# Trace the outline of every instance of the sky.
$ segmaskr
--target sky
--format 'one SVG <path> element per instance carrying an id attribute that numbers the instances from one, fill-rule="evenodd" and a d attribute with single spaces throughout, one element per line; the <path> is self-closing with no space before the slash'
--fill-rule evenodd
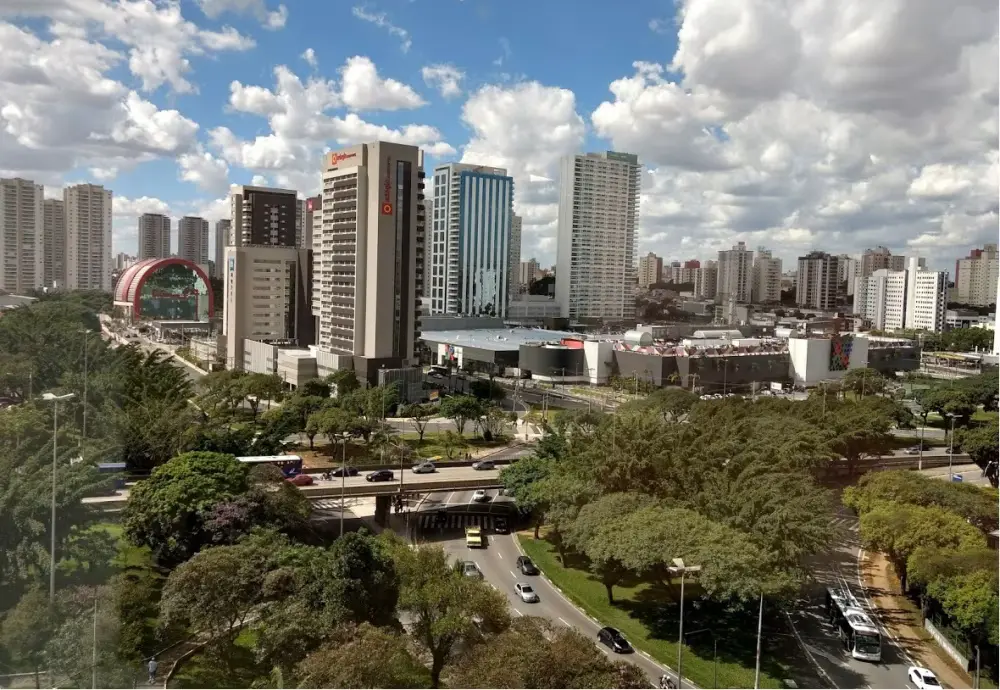
<path id="1" fill-rule="evenodd" d="M 0 176 L 21 176 L 46 185 L 46 196 L 60 197 L 62 185 L 94 181 L 114 190 L 114 250 L 135 253 L 137 215 L 146 212 L 226 218 L 228 185 L 255 183 L 317 193 L 323 151 L 378 139 L 424 147 L 430 165 L 453 160 L 505 167 L 515 179 L 515 209 L 524 219 L 522 257 L 554 264 L 559 158 L 577 152 L 615 150 L 638 154 L 644 166 L 638 248 L 671 259 L 709 258 L 738 241 L 770 249 L 792 269 L 796 257 L 813 249 L 852 254 L 882 244 L 897 253 L 925 256 L 932 268 L 953 268 L 955 258 L 998 238 L 998 7 L 996 0 L 633 0 L 367 0 L 1 0 L 0 5 Z"/>

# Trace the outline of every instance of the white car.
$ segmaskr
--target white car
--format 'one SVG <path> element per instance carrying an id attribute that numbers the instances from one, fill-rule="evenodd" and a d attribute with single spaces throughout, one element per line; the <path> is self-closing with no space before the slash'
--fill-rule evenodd
<path id="1" fill-rule="evenodd" d="M 472 500 L 475 502 L 487 502 L 490 498 L 484 489 L 479 489 L 474 492 Z"/>
<path id="2" fill-rule="evenodd" d="M 515 586 L 515 591 L 524 603 L 537 603 L 539 599 L 537 594 L 529 584 L 525 583 L 517 583 Z"/>
<path id="3" fill-rule="evenodd" d="M 926 668 L 913 666 L 908 668 L 908 678 L 910 683 L 918 690 L 941 690 L 942 686 L 934 674 Z"/>

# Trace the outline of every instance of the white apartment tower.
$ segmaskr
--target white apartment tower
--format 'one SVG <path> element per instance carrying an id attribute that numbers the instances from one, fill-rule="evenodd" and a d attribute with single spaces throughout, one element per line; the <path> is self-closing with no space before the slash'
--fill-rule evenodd
<path id="1" fill-rule="evenodd" d="M 780 296 L 782 264 L 781 259 L 773 257 L 771 251 L 763 248 L 759 248 L 754 258 L 751 291 L 751 299 L 753 303 L 757 304 L 780 303 Z"/>
<path id="2" fill-rule="evenodd" d="M 66 287 L 71 290 L 88 289 L 112 292 L 112 192 L 101 185 L 81 184 L 64 188 L 64 200 L 66 219 Z"/>
<path id="3" fill-rule="evenodd" d="M 838 258 L 838 280 L 841 285 L 846 284 L 846 296 L 853 296 L 855 288 L 856 279 L 861 271 L 861 262 L 857 259 L 848 255 L 840 255 Z"/>
<path id="4" fill-rule="evenodd" d="M 321 224 L 313 226 L 313 311 L 318 319 L 317 345 L 319 350 L 354 361 L 340 364 L 340 368 L 353 367 L 360 377 L 373 382 L 379 368 L 395 368 L 412 364 L 417 333 L 417 299 L 423 289 L 424 214 L 422 156 L 417 147 L 376 141 L 328 153 L 324 164 Z"/>
<path id="5" fill-rule="evenodd" d="M 178 221 L 178 247 L 177 256 L 200 265 L 207 265 L 209 253 L 208 249 L 209 229 L 208 221 L 199 217 L 185 216 Z"/>
<path id="6" fill-rule="evenodd" d="M 837 257 L 820 251 L 814 251 L 798 259 L 798 265 L 796 289 L 796 302 L 798 306 L 811 308 L 819 310 L 829 310 L 835 307 L 839 282 L 839 266 Z"/>
<path id="7" fill-rule="evenodd" d="M 1000 254 L 998 254 L 997 244 L 987 244 L 981 249 L 972 250 L 968 257 L 960 259 L 956 262 L 955 289 L 955 301 L 974 306 L 987 306 L 994 302 L 998 287 L 998 273 L 1000 273 Z"/>
<path id="8" fill-rule="evenodd" d="M 47 199 L 43 203 L 43 231 L 44 277 L 43 282 L 46 287 L 56 287 L 63 288 L 66 284 L 66 224 L 65 205 L 63 200 Z"/>
<path id="9" fill-rule="evenodd" d="M 920 265 L 920 259 L 911 256 L 907 261 L 907 284 L 905 328 L 938 332 L 944 330 L 948 285 L 948 273 L 944 272 L 923 270 Z"/>
<path id="10" fill-rule="evenodd" d="M 747 249 L 744 242 L 739 242 L 729 250 L 718 251 L 718 261 L 717 286 L 715 299 L 720 302 L 731 300 L 737 303 L 747 303 L 751 301 L 751 293 L 753 258 L 753 252 Z"/>
<path id="11" fill-rule="evenodd" d="M 854 298 L 854 312 L 869 322 L 874 329 L 883 330 L 903 329 L 905 322 L 906 298 L 906 271 L 891 271 L 887 268 L 875 269 L 867 278 L 858 278 Z"/>
<path id="12" fill-rule="evenodd" d="M 433 174 L 432 190 L 433 210 L 428 241 L 431 258 L 431 273 L 429 277 L 430 313 L 477 316 L 505 316 L 508 297 L 513 209 L 514 180 L 503 169 L 470 164 L 452 163 L 436 167 Z"/>
<path id="13" fill-rule="evenodd" d="M 638 274 L 638 286 L 642 289 L 647 289 L 652 285 L 661 281 L 663 276 L 663 259 L 651 252 L 639 259 Z"/>
<path id="14" fill-rule="evenodd" d="M 557 236 L 556 301 L 563 316 L 573 319 L 586 318 L 623 319 L 634 316 L 634 287 L 636 283 L 637 232 L 642 168 L 636 155 L 609 151 L 602 153 L 591 153 L 565 157 L 560 164 L 559 211 Z"/>
<path id="15" fill-rule="evenodd" d="M 138 256 L 139 260 L 154 258 L 166 258 L 171 256 L 171 219 L 167 216 L 161 214 L 145 213 L 138 218 Z"/>
<path id="16" fill-rule="evenodd" d="M 714 300 L 717 296 L 718 280 L 718 262 L 710 260 L 705 262 L 702 266 L 692 269 L 693 275 L 693 290 L 695 298 L 707 300 L 710 299 Z"/>
<path id="17" fill-rule="evenodd" d="M 0 183 L 0 289 L 15 294 L 24 294 L 32 289 L 41 288 L 44 283 L 44 244 L 43 215 L 44 187 L 20 178 L 1 178 Z"/>
<path id="18" fill-rule="evenodd" d="M 521 252 L 522 224 L 522 220 L 521 216 L 515 214 L 512 217 L 508 256 L 508 295 L 507 299 L 508 303 L 519 293 L 519 275 Z"/>

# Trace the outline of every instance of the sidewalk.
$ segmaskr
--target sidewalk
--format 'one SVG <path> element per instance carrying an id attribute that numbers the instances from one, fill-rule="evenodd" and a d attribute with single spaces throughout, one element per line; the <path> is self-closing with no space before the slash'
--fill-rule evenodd
<path id="1" fill-rule="evenodd" d="M 878 609 L 882 625 L 903 651 L 909 663 L 931 669 L 945 688 L 971 688 L 973 684 L 970 676 L 934 642 L 929 633 L 923 628 L 919 609 L 909 600 L 900 594 L 899 584 L 884 555 L 865 552 L 860 566 L 865 586 L 873 606 Z"/>

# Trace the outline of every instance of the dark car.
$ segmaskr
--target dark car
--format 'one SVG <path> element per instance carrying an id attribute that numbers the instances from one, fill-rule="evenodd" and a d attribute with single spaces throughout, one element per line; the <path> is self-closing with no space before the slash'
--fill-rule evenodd
<path id="1" fill-rule="evenodd" d="M 494 520 L 494 531 L 499 534 L 509 534 L 509 526 L 506 518 L 499 517 Z"/>
<path id="2" fill-rule="evenodd" d="M 495 466 L 494 462 L 490 460 L 482 460 L 473 463 L 471 467 L 475 470 L 494 470 Z"/>
<path id="3" fill-rule="evenodd" d="M 342 467 L 344 466 L 335 469 L 330 472 L 330 475 L 334 477 L 350 476 L 357 476 L 359 472 L 358 468 L 351 466 Z"/>
<path id="4" fill-rule="evenodd" d="M 631 645 L 621 633 L 617 629 L 610 627 L 604 627 L 598 633 L 598 641 L 608 647 L 613 651 L 620 654 L 632 653 L 634 651 Z"/>
<path id="5" fill-rule="evenodd" d="M 539 571 L 529 557 L 525 556 L 518 556 L 516 563 L 516 567 L 525 575 L 538 575 Z"/>
<path id="6" fill-rule="evenodd" d="M 366 476 L 366 480 L 370 482 L 391 481 L 394 479 L 394 473 L 390 470 L 382 469 L 371 472 Z"/>

